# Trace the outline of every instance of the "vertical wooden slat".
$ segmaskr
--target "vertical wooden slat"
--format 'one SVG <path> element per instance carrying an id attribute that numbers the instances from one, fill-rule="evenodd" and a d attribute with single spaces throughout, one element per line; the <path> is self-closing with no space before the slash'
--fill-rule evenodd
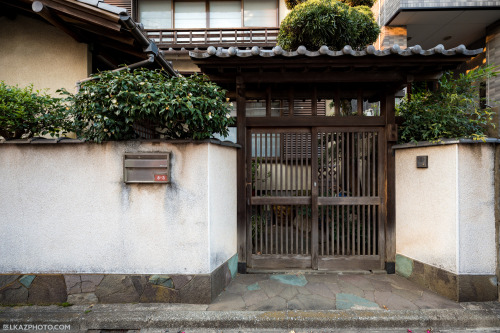
<path id="1" fill-rule="evenodd" d="M 338 130 L 335 134 L 336 139 L 336 143 L 335 147 L 336 151 L 336 190 L 337 196 L 340 196 L 339 183 L 339 178 L 341 170 L 342 169 L 339 169 L 341 164 L 339 154 L 339 133 Z M 340 246 L 340 232 L 339 211 L 340 207 L 336 205 L 336 230 L 337 234 L 336 247 L 336 253 L 340 255 L 340 250 L 339 252 Z"/>
<path id="2" fill-rule="evenodd" d="M 366 163 L 367 163 L 366 159 L 367 155 L 366 142 L 367 133 L 363 131 L 362 138 L 362 172 L 363 178 L 362 176 L 363 181 L 361 185 L 362 187 L 362 196 L 365 197 L 367 196 L 366 189 L 366 167 L 367 167 Z M 362 207 L 362 254 L 366 256 L 366 207 L 364 204 Z"/>
<path id="3" fill-rule="evenodd" d="M 276 190 L 276 172 L 277 164 L 278 140 L 277 133 L 273 133 L 271 136 L 271 143 L 274 137 L 274 174 L 271 175 L 271 179 L 275 180 L 271 185 L 271 195 L 273 195 L 273 186 L 274 188 L 274 195 L 278 194 L 277 193 Z M 274 252 L 273 242 L 274 238 L 273 231 L 275 232 L 277 228 L 273 228 L 273 223 L 272 219 L 275 219 L 272 209 L 271 205 L 270 207 L 271 220 L 270 231 L 270 253 L 273 254 Z M 274 226 L 277 226 L 276 219 L 274 222 Z"/>
<path id="4" fill-rule="evenodd" d="M 294 114 L 294 103 L 293 90 L 294 89 L 290 88 L 288 90 L 288 114 L 289 116 L 293 116 Z"/>
<path id="5" fill-rule="evenodd" d="M 251 168 L 245 168 L 246 172 L 246 180 L 245 195 L 246 205 L 248 209 L 249 214 L 246 214 L 246 239 L 248 248 L 247 255 L 247 266 L 251 261 L 251 254 L 255 252 L 254 249 L 252 237 L 252 208 L 249 202 L 252 194 L 252 188 L 251 184 L 252 180 Z M 253 146 L 251 130 L 247 129 L 246 132 L 246 147 L 250 148 Z M 246 149 L 246 158 L 247 164 L 251 164 L 252 158 L 252 149 Z"/>
<path id="6" fill-rule="evenodd" d="M 263 133 L 260 133 L 260 150 L 258 155 L 259 159 L 258 161 L 259 169 L 259 184 L 260 182 L 259 189 L 259 196 L 263 196 L 264 195 L 262 192 L 262 187 L 266 185 L 265 184 L 264 182 L 266 178 L 266 174 L 262 175 L 263 161 Z M 262 213 L 262 207 L 260 204 L 259 208 L 260 208 L 259 214 L 260 226 L 261 233 L 262 233 L 263 228 Z M 263 252 L 263 239 L 262 234 L 261 234 L 260 241 L 260 252 Z"/>
<path id="7" fill-rule="evenodd" d="M 356 153 L 357 159 L 356 157 L 357 183 L 357 197 L 361 197 L 361 184 L 362 164 L 361 167 L 361 172 L 360 169 L 360 159 L 362 158 L 362 154 L 360 138 L 362 134 L 362 132 L 357 132 L 357 142 Z M 357 228 L 357 255 L 361 254 L 360 242 L 361 242 L 360 236 L 362 235 L 360 234 L 361 228 L 361 220 L 360 205 L 358 205 L 357 208 L 357 224 L 356 222 Z"/>
<path id="8" fill-rule="evenodd" d="M 319 165 L 317 169 L 313 169 L 314 174 L 319 173 L 318 186 L 319 186 L 318 193 L 319 197 L 324 195 L 324 139 L 323 141 L 324 136 L 323 133 L 318 133 L 318 136 L 313 137 L 313 141 L 318 141 L 317 137 L 319 136 L 319 145 L 318 150 L 313 150 L 313 152 L 319 152 Z M 323 206 L 320 210 L 318 207 L 319 214 L 321 215 L 320 226 L 320 254 L 324 256 L 324 221 Z M 318 169 L 320 171 L 314 171 Z"/>
<path id="9" fill-rule="evenodd" d="M 312 187 L 311 192 L 312 190 L 311 206 L 312 204 L 312 228 L 311 251 L 311 258 L 312 262 L 311 264 L 313 269 L 318 269 L 318 232 L 317 234 L 318 226 L 318 185 L 317 183 L 318 179 L 317 175 L 318 165 L 318 159 L 314 157 L 318 150 L 318 139 L 317 141 L 318 133 L 317 128 L 313 128 L 311 135 L 311 149 L 312 147 L 311 166 L 312 173 L 311 175 Z"/>
<path id="10" fill-rule="evenodd" d="M 345 132 L 341 132 L 342 139 L 341 144 L 342 144 L 341 148 L 342 160 L 342 173 L 341 177 L 342 187 L 341 186 L 342 191 L 342 195 L 344 198 L 345 194 L 345 185 L 346 169 L 347 171 L 346 164 L 346 153 L 345 149 L 346 141 L 346 134 Z M 342 231 L 341 235 L 342 243 L 342 255 L 346 254 L 345 253 L 345 218 L 344 205 L 342 205 L 341 208 Z"/>
<path id="11" fill-rule="evenodd" d="M 327 173 L 326 182 L 326 196 L 331 197 L 332 193 L 331 179 L 333 175 L 333 156 L 331 153 L 331 148 L 333 144 L 333 140 L 332 133 L 326 133 L 326 140 L 327 144 L 325 148 L 326 152 L 326 169 Z M 327 255 L 331 255 L 330 246 L 331 248 L 330 241 L 330 212 L 331 206 L 326 206 L 326 225 Z M 331 239 L 333 240 L 333 236 Z"/>
<path id="12" fill-rule="evenodd" d="M 386 193 L 387 187 L 387 181 L 382 181 L 386 173 L 385 165 L 387 162 L 387 155 L 386 151 L 387 147 L 386 140 L 385 141 L 386 135 L 385 131 L 381 131 L 383 132 L 379 132 L 378 143 L 379 160 L 378 163 L 378 193 L 382 198 L 382 202 L 386 202 L 379 207 L 378 212 L 378 216 L 377 220 L 378 224 L 377 228 L 378 232 L 378 246 L 377 246 L 379 255 L 383 258 L 382 262 L 385 262 L 385 253 L 387 250 L 387 246 L 383 242 L 385 238 L 385 233 L 384 222 L 387 223 L 387 213 L 386 209 L 387 205 L 387 197 Z"/>

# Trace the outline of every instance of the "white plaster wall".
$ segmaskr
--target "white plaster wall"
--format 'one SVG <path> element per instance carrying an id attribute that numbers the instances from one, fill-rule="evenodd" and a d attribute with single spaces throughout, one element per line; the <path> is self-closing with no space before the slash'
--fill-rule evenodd
<path id="1" fill-rule="evenodd" d="M 72 93 L 75 88 L 76 81 L 86 78 L 90 72 L 90 62 L 87 48 L 87 44 L 77 42 L 57 28 L 43 21 L 20 15 L 14 20 L 4 17 L 0 17 L 0 75 L 0 81 L 4 81 L 10 85 L 17 85 L 24 87 L 33 83 L 35 89 L 48 89 L 49 93 L 55 96 L 59 96 L 55 91 L 61 88 L 65 88 Z"/>
<path id="2" fill-rule="evenodd" d="M 459 166 L 458 170 L 459 208 L 459 255 L 458 274 L 495 274 L 496 264 L 495 226 L 494 155 L 494 146 L 489 144 L 466 144 L 458 145 L 458 154 Z"/>
<path id="3" fill-rule="evenodd" d="M 0 144 L 0 246 L 0 273 L 26 272 L 35 273 L 81 273 L 202 274 L 211 272 L 210 253 L 210 240 L 209 191 L 208 170 L 209 144 L 180 144 L 137 142 L 132 141 L 99 144 L 16 145 Z M 172 184 L 123 184 L 123 156 L 125 152 L 164 152 L 171 151 Z M 230 228 L 236 228 L 236 215 L 228 211 L 224 222 Z M 225 148 L 227 155 L 220 157 L 219 166 L 222 170 L 226 165 L 223 159 L 236 154 L 233 148 Z M 236 235 L 227 234 L 221 242 L 235 243 Z M 225 189 L 219 189 L 219 196 L 225 195 Z"/>
<path id="4" fill-rule="evenodd" d="M 209 156 L 209 168 L 208 172 L 209 188 L 209 205 L 210 231 L 210 270 L 214 270 L 237 253 L 237 225 L 234 217 L 237 216 L 236 165 L 236 155 L 233 149 L 229 149 L 226 147 L 214 145 L 210 145 L 208 150 Z"/>
<path id="5" fill-rule="evenodd" d="M 413 148 L 396 150 L 396 252 L 403 255 L 430 265 L 438 267 L 457 274 L 457 223 L 458 219 L 457 204 L 458 197 L 457 188 L 457 159 L 458 149 L 457 145 L 447 145 L 449 146 Z M 427 155 L 429 159 L 429 169 L 416 169 L 416 158 L 420 155 Z"/>
<path id="6" fill-rule="evenodd" d="M 430 265 L 444 269 L 455 274 L 495 274 L 496 265 L 494 181 L 494 144 L 454 144 L 403 149 L 396 150 L 396 249 L 397 253 Z M 425 169 L 416 169 L 416 156 L 427 155 L 429 160 L 429 167 Z"/>

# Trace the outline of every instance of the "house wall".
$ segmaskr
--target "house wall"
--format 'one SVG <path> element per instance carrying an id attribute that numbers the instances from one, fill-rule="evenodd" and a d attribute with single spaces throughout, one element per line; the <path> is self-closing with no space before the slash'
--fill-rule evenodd
<path id="1" fill-rule="evenodd" d="M 78 43 L 57 28 L 42 21 L 29 17 L 18 15 L 14 20 L 4 17 L 0 17 L 0 46 L 0 81 L 4 81 L 10 85 L 28 86 L 32 82 L 35 89 L 49 89 L 49 93 L 56 95 L 55 90 L 65 87 L 70 93 L 74 91 L 76 81 L 86 78 L 90 72 L 90 59 L 86 44 Z"/>
<path id="2" fill-rule="evenodd" d="M 476 301 L 495 300 L 498 296 L 496 271 L 497 267 L 497 253 L 495 203 L 495 164 L 495 144 L 483 143 L 455 143 L 408 148 L 396 147 L 396 272 L 447 297 L 459 301 Z M 428 156 L 428 168 L 416 168 L 416 156 Z"/>
<path id="3" fill-rule="evenodd" d="M 487 29 L 486 42 L 486 61 L 488 65 L 496 65 L 500 63 L 500 24 L 497 24 Z M 500 81 L 499 77 L 489 78 L 487 84 L 487 98 L 488 104 L 496 108 L 497 116 L 495 117 L 497 130 L 496 133 L 498 137 L 500 137 L 500 133 L 497 128 L 500 128 L 500 118 L 498 115 L 500 104 Z"/>
<path id="4" fill-rule="evenodd" d="M 100 144 L 0 144 L 0 230 L 9 230 L 0 243 L 0 273 L 146 274 L 209 274 L 236 254 L 236 188 L 235 175 L 236 153 L 234 148 L 192 143 L 178 144 L 129 141 Z M 125 152 L 171 152 L 171 184 L 123 184 L 123 157 Z"/>

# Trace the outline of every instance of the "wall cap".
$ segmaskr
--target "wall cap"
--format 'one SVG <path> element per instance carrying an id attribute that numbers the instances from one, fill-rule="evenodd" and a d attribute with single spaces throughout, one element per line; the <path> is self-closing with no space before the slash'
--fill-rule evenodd
<path id="1" fill-rule="evenodd" d="M 486 138 L 483 140 L 466 139 L 462 138 L 463 139 L 442 139 L 439 141 L 434 142 L 424 141 L 419 142 L 415 143 L 408 143 L 395 145 L 391 148 L 395 150 L 397 149 L 418 148 L 424 147 L 437 146 L 457 144 L 500 144 L 500 139 L 494 138 Z"/>
<path id="2" fill-rule="evenodd" d="M 85 140 L 75 139 L 63 137 L 59 138 L 50 139 L 39 137 L 32 138 L 23 139 L 3 140 L 0 139 L 0 144 L 12 144 L 19 145 L 36 144 L 36 145 L 40 144 L 44 145 L 49 144 L 81 144 L 85 143 L 90 144 L 96 144 L 98 143 L 88 142 Z M 192 139 L 172 140 L 155 139 L 149 140 L 143 140 L 139 139 L 135 140 L 115 141 L 108 141 L 101 143 L 103 144 L 111 142 L 126 142 L 155 143 L 187 144 L 191 143 L 194 144 L 201 144 L 208 143 L 228 147 L 237 148 L 241 148 L 241 145 L 234 143 L 230 141 L 222 141 L 218 139 L 212 139 L 196 140 Z"/>

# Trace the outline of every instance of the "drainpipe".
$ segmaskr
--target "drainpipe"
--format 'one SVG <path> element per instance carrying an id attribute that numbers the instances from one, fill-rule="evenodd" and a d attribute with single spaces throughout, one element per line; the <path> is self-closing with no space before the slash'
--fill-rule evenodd
<path id="1" fill-rule="evenodd" d="M 170 62 L 167 62 L 163 57 L 161 53 L 156 44 L 148 39 L 139 26 L 128 14 L 122 13 L 120 16 L 120 21 L 124 27 L 124 28 L 128 30 L 136 40 L 143 48 L 143 51 L 150 54 L 154 55 L 154 61 L 164 69 L 168 73 L 173 76 L 179 76 L 178 72 L 174 70 L 174 69 Z"/>

